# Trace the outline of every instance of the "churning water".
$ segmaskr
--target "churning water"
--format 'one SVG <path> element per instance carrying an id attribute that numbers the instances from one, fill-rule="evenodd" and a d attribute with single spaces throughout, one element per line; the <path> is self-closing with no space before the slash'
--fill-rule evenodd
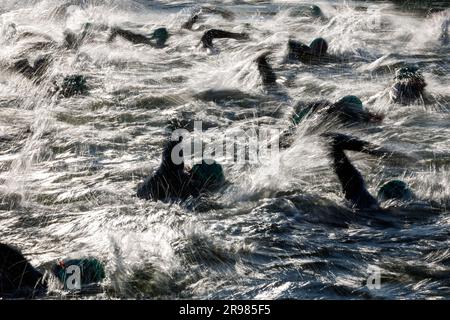
<path id="1" fill-rule="evenodd" d="M 92 256 L 105 262 L 107 278 L 93 298 L 182 298 L 273 299 L 450 298 L 450 221 L 447 207 L 450 203 L 450 59 L 449 46 L 441 41 L 442 26 L 450 14 L 448 1 L 409 2 L 403 7 L 396 1 L 317 1 L 327 19 L 315 19 L 297 12 L 307 4 L 296 1 L 229 1 L 33 0 L 1 0 L 0 9 L 0 241 L 20 247 L 33 264 L 44 269 L 59 258 Z M 168 122 L 175 118 L 188 123 L 201 119 L 205 135 L 216 136 L 227 130 L 247 129 L 261 125 L 288 128 L 295 102 L 322 99 L 335 101 L 348 94 L 360 97 L 368 109 L 385 115 L 382 125 L 341 130 L 406 155 L 402 158 L 375 159 L 357 154 L 349 155 L 363 175 L 372 194 L 390 179 L 403 179 L 411 185 L 418 200 L 409 206 L 381 212 L 354 212 L 345 205 L 340 186 L 316 134 L 310 134 L 308 121 L 298 127 L 293 144 L 276 158 L 277 168 L 269 161 L 244 166 L 223 162 L 229 184 L 219 192 L 193 203 L 148 202 L 135 198 L 137 184 L 158 165 Z M 390 103 L 387 90 L 392 84 L 395 68 L 408 62 L 421 66 L 433 103 L 402 106 Z M 329 41 L 331 53 L 343 58 L 341 62 L 317 66 L 284 63 L 288 38 L 308 43 L 319 35 Z M 122 39 L 107 43 L 109 27 L 118 26 L 148 34 L 162 25 L 172 33 L 164 49 L 132 44 Z M 55 78 L 70 74 L 83 74 L 87 79 L 89 94 L 65 99 L 47 94 Z M 8 68 L 14 60 L 25 57 L 31 61 L 44 54 L 53 58 L 42 82 L 35 83 Z M 207 52 L 198 45 L 203 32 L 209 27 L 250 34 L 250 41 L 215 40 L 220 52 Z M 264 91 L 254 59 L 267 50 L 271 52 L 269 59 L 279 78 L 281 94 Z M 87 21 L 95 26 L 77 51 L 61 47 L 64 30 L 79 32 Z M 212 6 L 234 12 L 227 16 L 206 13 L 191 31 L 180 28 L 197 6 Z M 381 289 L 366 287 L 372 271 L 380 269 Z M 55 299 L 66 294 L 54 283 L 48 295 Z M 211 90 L 227 90 L 225 98 L 213 100 Z"/>

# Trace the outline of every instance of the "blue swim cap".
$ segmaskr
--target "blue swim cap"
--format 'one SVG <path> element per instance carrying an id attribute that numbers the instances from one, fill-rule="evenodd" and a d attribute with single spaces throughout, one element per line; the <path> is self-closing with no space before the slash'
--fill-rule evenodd
<path id="1" fill-rule="evenodd" d="M 153 34 L 152 39 L 156 39 L 156 42 L 158 46 L 164 46 L 169 37 L 169 34 L 166 28 L 159 28 L 155 30 Z"/>
<path id="2" fill-rule="evenodd" d="M 317 55 L 323 55 L 327 53 L 328 48 L 328 44 L 326 40 L 322 38 L 316 38 L 311 42 L 310 47 L 312 52 Z"/>
<path id="3" fill-rule="evenodd" d="M 76 268 L 79 268 L 80 274 L 80 281 L 82 286 L 101 282 L 106 278 L 104 266 L 98 259 L 92 258 L 87 258 L 85 259 L 81 259 L 63 260 L 58 263 L 52 270 L 54 275 L 64 284 L 64 288 L 67 289 L 67 283 L 70 277 L 75 275 Z M 75 267 L 73 271 L 71 267 Z"/>
<path id="4" fill-rule="evenodd" d="M 216 162 L 211 160 L 205 160 L 200 164 L 194 165 L 191 171 L 192 177 L 194 181 L 198 184 L 201 189 L 206 187 L 210 188 L 219 187 L 224 184 L 225 178 L 222 166 Z M 213 164 L 207 164 L 211 162 Z"/>
<path id="5" fill-rule="evenodd" d="M 344 97 L 335 104 L 337 104 L 349 106 L 359 109 L 363 110 L 363 104 L 361 100 L 358 97 L 351 95 Z"/>
<path id="6" fill-rule="evenodd" d="M 394 180 L 387 183 L 381 187 L 378 193 L 378 197 L 380 201 L 395 200 L 409 201 L 413 198 L 413 194 L 411 190 L 408 185 L 404 182 L 399 180 Z"/>

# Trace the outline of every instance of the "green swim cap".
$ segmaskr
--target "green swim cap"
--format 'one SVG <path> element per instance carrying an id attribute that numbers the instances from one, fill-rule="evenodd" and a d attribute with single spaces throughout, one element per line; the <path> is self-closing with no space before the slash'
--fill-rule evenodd
<path id="1" fill-rule="evenodd" d="M 61 261 L 53 268 L 53 272 L 56 277 L 64 284 L 64 288 L 67 289 L 67 286 L 72 276 L 73 278 L 76 274 L 77 267 L 78 268 L 80 276 L 80 281 L 82 286 L 101 282 L 106 278 L 104 266 L 98 259 L 92 258 L 87 258 L 85 259 L 79 259 L 65 260 Z"/>
<path id="2" fill-rule="evenodd" d="M 408 201 L 413 198 L 413 194 L 411 190 L 408 185 L 404 182 L 399 180 L 394 180 L 387 183 L 381 187 L 378 193 L 378 197 L 380 201 L 395 200 L 399 200 Z"/>
<path id="3" fill-rule="evenodd" d="M 169 34 L 166 28 L 159 28 L 155 30 L 153 34 L 152 39 L 156 39 L 156 42 L 158 46 L 162 46 L 165 44 L 169 37 Z"/>
<path id="4" fill-rule="evenodd" d="M 310 114 L 312 109 L 313 109 L 313 106 L 308 106 L 304 108 L 299 112 L 297 113 L 293 116 L 292 121 L 294 125 L 297 125 L 305 118 Z"/>
<path id="5" fill-rule="evenodd" d="M 363 109 L 363 104 L 361 100 L 358 97 L 351 95 L 344 97 L 335 104 L 339 104 L 351 106 L 358 109 Z"/>
<path id="6" fill-rule="evenodd" d="M 211 160 L 203 160 L 202 164 L 198 164 L 193 167 L 191 172 L 194 181 L 198 183 L 200 188 L 208 187 L 212 188 L 221 186 L 225 182 L 225 178 L 222 166 L 216 162 Z M 213 164 L 207 164 L 211 162 Z"/>

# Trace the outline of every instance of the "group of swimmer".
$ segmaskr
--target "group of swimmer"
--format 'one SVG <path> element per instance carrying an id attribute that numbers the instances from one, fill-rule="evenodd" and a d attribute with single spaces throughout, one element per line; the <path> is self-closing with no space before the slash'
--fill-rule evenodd
<path id="1" fill-rule="evenodd" d="M 333 169 L 341 185 L 345 201 L 352 210 L 381 210 L 383 202 L 394 201 L 406 203 L 414 199 L 414 194 L 409 186 L 401 180 L 394 180 L 383 185 L 376 196 L 370 194 L 363 177 L 347 156 L 346 151 L 365 153 L 377 157 L 386 157 L 390 155 L 390 151 L 357 138 L 330 130 L 320 135 L 331 161 Z M 164 146 L 161 163 L 155 172 L 138 186 L 137 197 L 145 200 L 177 202 L 192 198 L 196 199 L 204 195 L 218 190 L 227 183 L 222 166 L 213 160 L 206 160 L 188 170 L 183 160 L 176 163 L 174 159 L 174 154 L 183 159 L 183 151 L 179 147 L 182 142 L 182 137 L 174 141 L 170 140 Z M 102 263 L 93 258 L 75 259 L 57 262 L 48 272 L 42 272 L 33 267 L 19 250 L 9 245 L 0 243 L 0 298 L 34 297 L 44 295 L 48 290 L 48 280 L 49 274 L 60 280 L 64 285 L 68 275 L 66 271 L 69 266 L 79 266 L 82 270 L 82 283 L 87 284 L 101 282 L 105 275 Z M 298 104 L 292 117 L 292 127 L 286 131 L 286 136 L 292 135 L 293 129 L 309 118 L 316 117 L 322 121 L 333 119 L 350 126 L 362 126 L 383 121 L 383 115 L 368 111 L 357 96 L 346 96 L 336 102 L 323 100 Z M 150 37 L 121 28 L 87 23 L 83 26 L 80 35 L 68 30 L 63 33 L 64 42 L 60 44 L 45 36 L 47 42 L 35 44 L 35 48 L 53 47 L 63 50 L 77 50 L 90 35 L 92 30 L 109 30 L 109 43 L 119 37 L 132 43 L 148 45 L 158 49 L 165 47 L 171 33 L 165 28 L 157 28 Z M 405 105 L 425 100 L 426 82 L 419 69 L 413 65 L 396 70 L 395 80 L 390 90 L 391 102 Z M 288 40 L 286 60 L 307 64 L 323 64 L 337 61 L 328 51 L 328 42 L 322 38 L 316 38 L 308 45 L 295 40 Z M 30 63 L 26 57 L 22 57 L 14 62 L 9 69 L 20 74 L 36 83 L 40 82 L 52 61 L 51 56 L 43 56 Z M 87 80 L 83 75 L 67 75 L 52 89 L 52 93 L 67 97 L 75 95 L 86 94 L 88 90 Z M 248 33 L 238 33 L 215 29 L 209 29 L 204 32 L 200 42 L 204 49 L 214 50 L 214 39 L 250 40 Z M 276 73 L 268 61 L 269 51 L 258 57 L 255 61 L 264 87 L 268 88 L 278 86 Z M 182 28 L 192 30 L 194 25 L 200 21 L 202 13 L 218 14 L 227 19 L 233 19 L 233 14 L 229 11 L 205 7 L 194 12 Z M 323 19 L 324 15 L 318 6 L 306 7 L 308 14 L 317 19 Z M 11 25 L 12 37 L 25 38 L 33 35 L 25 33 L 19 34 L 15 25 Z M 443 27 L 442 43 L 448 42 L 448 21 Z"/>

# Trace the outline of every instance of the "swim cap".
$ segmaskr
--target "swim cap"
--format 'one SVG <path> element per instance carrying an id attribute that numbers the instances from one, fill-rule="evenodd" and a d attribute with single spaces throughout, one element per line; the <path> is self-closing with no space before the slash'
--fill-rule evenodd
<path id="1" fill-rule="evenodd" d="M 106 278 L 104 266 L 98 259 L 92 258 L 87 258 L 85 259 L 76 259 L 64 261 L 60 261 L 59 264 L 55 265 L 52 270 L 54 275 L 64 284 L 64 288 L 67 289 L 68 283 L 72 283 L 72 281 L 66 281 L 72 279 L 68 277 L 72 277 L 76 275 L 77 267 L 79 271 L 81 285 L 87 285 L 101 282 Z"/>
<path id="2" fill-rule="evenodd" d="M 358 97 L 351 95 L 344 97 L 335 104 L 337 104 L 349 106 L 359 109 L 363 110 L 363 104 L 361 100 Z"/>
<path id="3" fill-rule="evenodd" d="M 81 94 L 85 93 L 87 89 L 86 82 L 86 78 L 82 75 L 69 75 L 71 76 L 66 76 L 63 80 L 62 86 L 61 89 L 62 94 L 66 97 L 69 97 L 77 94 Z"/>
<path id="4" fill-rule="evenodd" d="M 311 16 L 314 17 L 318 18 L 323 16 L 322 10 L 321 10 L 319 6 L 315 5 L 312 5 L 310 8 Z"/>
<path id="5" fill-rule="evenodd" d="M 208 187 L 212 187 L 212 188 L 221 186 L 225 182 L 225 178 L 222 166 L 215 161 L 203 160 L 202 164 L 198 164 L 193 167 L 191 172 L 193 180 L 198 183 L 200 188 Z M 213 164 L 208 164 L 205 162 L 212 163 Z"/>
<path id="6" fill-rule="evenodd" d="M 310 47 L 312 52 L 317 55 L 323 55 L 327 53 L 328 48 L 328 44 L 326 40 L 322 38 L 316 38 L 311 42 Z"/>
<path id="7" fill-rule="evenodd" d="M 298 125 L 304 118 L 310 114 L 314 107 L 313 105 L 309 105 L 301 110 L 293 116 L 292 120 L 294 125 Z"/>
<path id="8" fill-rule="evenodd" d="M 152 39 L 156 39 L 156 42 L 158 46 L 164 46 L 166 42 L 169 37 L 169 34 L 166 28 L 159 28 L 155 30 L 153 34 Z"/>
<path id="9" fill-rule="evenodd" d="M 380 201 L 395 200 L 400 200 L 407 201 L 413 199 L 413 194 L 411 190 L 408 185 L 404 182 L 399 180 L 394 180 L 387 183 L 381 187 L 378 193 L 378 197 Z"/>
<path id="10" fill-rule="evenodd" d="M 403 67 L 399 69 L 397 69 L 395 77 L 396 80 L 410 79 L 414 77 L 421 76 L 421 72 L 420 74 L 419 69 L 417 66 L 406 66 L 408 67 Z"/>

